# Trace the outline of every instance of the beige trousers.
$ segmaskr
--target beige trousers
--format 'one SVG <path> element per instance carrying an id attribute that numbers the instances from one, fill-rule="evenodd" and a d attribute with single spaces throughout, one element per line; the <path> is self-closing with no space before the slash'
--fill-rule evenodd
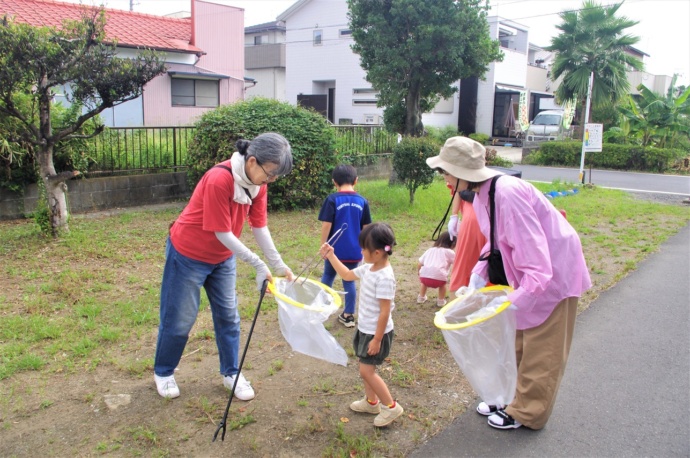
<path id="1" fill-rule="evenodd" d="M 544 427 L 551 414 L 566 365 L 570 349 L 577 312 L 578 297 L 569 297 L 560 302 L 545 322 L 534 328 L 516 331 L 517 384 L 515 397 L 505 411 L 526 427 L 537 430 Z"/>

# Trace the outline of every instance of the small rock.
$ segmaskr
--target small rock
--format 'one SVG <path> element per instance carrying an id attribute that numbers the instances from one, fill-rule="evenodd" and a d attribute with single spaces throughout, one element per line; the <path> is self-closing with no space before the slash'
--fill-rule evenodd
<path id="1" fill-rule="evenodd" d="M 131 395 L 127 394 L 119 394 L 115 395 L 104 395 L 104 401 L 107 407 L 111 410 L 116 410 L 118 407 L 130 404 L 131 402 Z"/>

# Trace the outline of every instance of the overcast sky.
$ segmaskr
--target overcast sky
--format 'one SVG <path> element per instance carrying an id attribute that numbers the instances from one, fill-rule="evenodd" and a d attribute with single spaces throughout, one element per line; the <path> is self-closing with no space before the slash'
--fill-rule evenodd
<path id="1" fill-rule="evenodd" d="M 680 74 L 679 83 L 688 85 L 690 81 L 690 0 L 625 0 L 618 14 L 640 22 L 630 29 L 631 33 L 640 37 L 640 41 L 634 46 L 650 56 L 645 58 L 646 70 L 653 74 Z M 577 9 L 582 5 L 582 1 L 576 0 L 490 0 L 491 10 L 489 15 L 498 15 L 529 27 L 530 42 L 540 46 L 549 46 L 551 38 L 559 32 L 554 26 L 561 22 L 557 13 L 564 10 Z M 297 0 L 205 0 L 234 6 L 245 9 L 245 27 L 271 21 L 293 4 Z M 102 0 L 110 8 L 129 9 L 132 2 L 134 11 L 152 14 L 164 14 L 190 10 L 190 0 Z M 69 1 L 100 4 L 101 0 L 71 0 Z M 601 4 L 610 4 L 613 2 L 601 0 Z"/>

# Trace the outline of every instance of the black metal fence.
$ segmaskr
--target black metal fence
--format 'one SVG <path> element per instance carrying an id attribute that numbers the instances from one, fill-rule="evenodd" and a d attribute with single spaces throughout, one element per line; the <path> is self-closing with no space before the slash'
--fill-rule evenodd
<path id="1" fill-rule="evenodd" d="M 88 148 L 88 169 L 85 176 L 98 176 L 124 174 L 138 174 L 177 171 L 186 169 L 187 152 L 196 128 L 191 126 L 179 127 L 146 127 L 108 128 L 100 135 L 94 138 Z M 339 126 L 334 126 L 337 151 L 345 156 L 347 160 L 355 164 L 365 163 L 372 158 L 390 154 L 397 141 L 397 135 L 388 133 L 382 126 Z"/>
<path id="2" fill-rule="evenodd" d="M 144 127 L 108 128 L 100 135 L 94 138 L 89 153 L 89 167 L 86 176 L 97 176 L 130 173 L 137 174 L 176 171 L 186 168 L 186 156 L 189 145 L 194 135 L 195 128 L 191 126 L 179 127 Z"/>

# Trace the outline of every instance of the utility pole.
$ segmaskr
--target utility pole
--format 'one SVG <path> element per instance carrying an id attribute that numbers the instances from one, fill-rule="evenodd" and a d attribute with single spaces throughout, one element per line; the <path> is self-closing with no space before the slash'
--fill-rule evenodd
<path id="1" fill-rule="evenodd" d="M 584 174 L 585 152 L 585 139 L 584 137 L 586 132 L 585 125 L 582 125 L 582 133 L 583 137 L 582 140 L 581 161 L 579 175 L 579 179 L 583 185 L 585 183 Z M 590 106 L 594 74 L 595 73 L 591 72 L 589 80 L 588 86 L 584 124 L 589 122 L 589 118 Z"/>

